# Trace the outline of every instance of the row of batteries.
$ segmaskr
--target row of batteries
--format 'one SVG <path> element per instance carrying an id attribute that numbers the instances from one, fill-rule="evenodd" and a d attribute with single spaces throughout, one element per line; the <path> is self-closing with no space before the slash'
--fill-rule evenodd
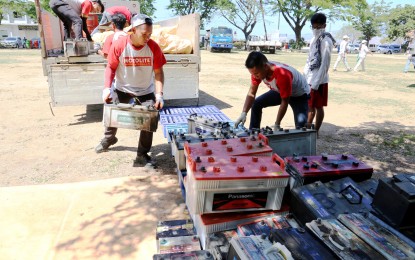
<path id="1" fill-rule="evenodd" d="M 316 156 L 316 131 L 308 129 L 296 129 L 273 131 L 269 128 L 252 131 L 244 129 L 215 129 L 217 123 L 204 132 L 197 132 L 207 126 L 191 125 L 187 134 L 170 133 L 172 153 L 177 164 L 181 188 L 191 219 L 181 220 L 159 221 L 156 232 L 158 252 L 152 259 L 415 259 L 415 175 L 398 174 L 390 178 L 372 179 L 373 169 L 349 154 Z"/>

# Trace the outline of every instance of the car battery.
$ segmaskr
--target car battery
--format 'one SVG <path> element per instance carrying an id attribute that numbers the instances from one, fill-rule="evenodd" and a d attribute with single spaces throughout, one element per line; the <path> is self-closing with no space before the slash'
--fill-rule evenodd
<path id="1" fill-rule="evenodd" d="M 236 230 L 228 230 L 226 231 L 216 232 L 208 235 L 206 241 L 206 247 L 213 255 L 215 259 L 220 260 L 225 260 L 227 257 L 229 250 L 230 244 L 230 240 L 235 237 L 238 237 Z"/>
<path id="2" fill-rule="evenodd" d="M 186 201 L 186 195 L 185 184 L 185 180 L 187 175 L 187 171 L 183 170 L 176 169 L 178 176 L 179 186 L 181 190 L 182 196 L 185 203 Z"/>
<path id="3" fill-rule="evenodd" d="M 408 228 L 415 227 L 415 174 L 398 174 L 390 178 L 383 178 L 379 179 L 379 184 L 373 199 L 373 207 L 378 214 L 389 224 L 395 228 Z"/>
<path id="4" fill-rule="evenodd" d="M 143 130 L 153 132 L 157 131 L 158 123 L 158 110 L 151 106 L 145 106 L 129 104 L 120 103 L 118 104 L 104 104 L 103 120 L 106 127 L 124 128 L 138 130 Z"/>
<path id="5" fill-rule="evenodd" d="M 232 211 L 267 210 L 279 210 L 281 206 L 284 191 L 289 179 L 289 175 L 284 171 L 284 161 L 275 154 L 272 157 L 250 156 L 212 157 L 214 156 L 199 157 L 193 161 L 188 160 L 186 188 L 186 199 L 187 205 L 191 214 L 197 214 Z M 276 163 L 278 160 L 280 164 Z"/>
<path id="6" fill-rule="evenodd" d="M 267 260 L 289 260 L 293 259 L 289 250 L 283 245 L 279 243 L 274 243 L 270 242 L 267 236 L 248 236 L 246 237 L 239 237 L 231 239 L 230 246 L 227 258 L 229 260 L 239 259 L 242 260 L 252 260 L 256 259 Z"/>
<path id="7" fill-rule="evenodd" d="M 387 224 L 378 218 L 371 214 L 363 214 L 354 213 L 350 214 L 342 214 L 338 216 L 338 220 L 349 229 L 364 241 L 386 258 L 389 259 L 415 259 L 415 243 Z"/>
<path id="8" fill-rule="evenodd" d="M 205 114 L 201 115 L 193 114 L 188 116 L 187 121 L 188 119 L 188 133 L 213 133 L 217 134 L 225 130 L 225 131 L 230 130 L 233 123 L 226 115 L 222 114 Z"/>
<path id="9" fill-rule="evenodd" d="M 200 238 L 203 249 L 206 249 L 206 244 L 208 235 L 214 233 L 229 230 L 236 229 L 239 224 L 250 222 L 263 218 L 270 217 L 284 216 L 288 214 L 289 208 L 287 205 L 283 205 L 280 210 L 276 211 L 267 210 L 265 211 L 256 211 L 234 212 L 221 213 L 199 214 L 191 214 L 193 220 L 196 231 Z"/>
<path id="10" fill-rule="evenodd" d="M 325 182 L 338 179 L 343 178 L 348 176 L 357 182 L 371 178 L 373 172 L 373 168 L 358 160 L 351 155 L 341 154 L 343 155 L 329 155 L 323 154 L 320 156 L 302 156 L 286 157 L 285 159 L 287 167 L 287 172 L 291 175 L 290 182 L 290 189 L 296 187 L 317 181 Z"/>
<path id="11" fill-rule="evenodd" d="M 194 251 L 201 250 L 200 244 L 199 237 L 194 235 L 195 236 L 188 236 L 168 237 L 160 238 L 158 241 L 157 246 L 157 250 L 159 254 L 164 254 L 182 252 Z"/>
<path id="12" fill-rule="evenodd" d="M 351 210 L 350 212 L 362 213 L 367 212 L 371 212 L 372 208 L 371 204 L 373 199 L 364 192 L 359 185 L 355 182 L 349 177 L 344 178 L 324 183 L 324 184 L 329 190 L 338 195 L 340 194 L 342 197 L 338 196 L 340 199 L 345 201 L 348 206 Z"/>
<path id="13" fill-rule="evenodd" d="M 195 159 L 200 156 L 217 156 L 221 157 L 232 156 L 245 156 L 249 155 L 264 156 L 272 156 L 272 149 L 268 145 L 268 140 L 264 135 L 259 134 L 258 136 L 244 137 L 220 140 L 207 142 L 195 143 L 196 144 L 189 143 L 185 143 L 184 146 L 185 156 Z"/>
<path id="14" fill-rule="evenodd" d="M 251 222 L 241 224 L 237 226 L 237 231 L 239 236 L 264 235 L 269 236 L 270 232 L 272 228 L 272 221 L 270 224 L 268 219 L 261 219 L 260 220 L 256 220 Z"/>
<path id="15" fill-rule="evenodd" d="M 367 194 L 373 199 L 374 196 L 379 183 L 378 179 L 370 178 L 370 179 L 360 182 L 357 183 L 360 188 L 360 190 L 364 191 Z"/>
<path id="16" fill-rule="evenodd" d="M 216 260 L 210 251 L 203 250 L 199 250 L 197 251 L 183 252 L 175 253 L 161 254 L 157 254 L 153 255 L 153 260 Z"/>
<path id="17" fill-rule="evenodd" d="M 374 259 L 384 259 L 384 257 L 377 252 L 337 220 L 335 219 L 328 219 L 326 220 L 318 219 L 310 222 L 306 224 L 307 228 L 314 234 L 327 246 L 341 259 L 355 260 Z"/>
<path id="18" fill-rule="evenodd" d="M 172 139 L 171 144 L 172 152 L 178 169 L 182 170 L 186 169 L 186 160 L 184 152 L 184 143 L 187 142 L 192 144 L 194 143 L 209 142 L 209 141 L 222 139 L 224 138 L 220 136 L 216 136 L 214 133 L 208 134 L 197 134 L 199 133 L 185 134 L 182 133 L 177 135 L 172 135 Z"/>
<path id="19" fill-rule="evenodd" d="M 88 56 L 90 51 L 90 45 L 87 39 L 79 39 L 81 40 L 77 40 L 63 41 L 64 49 L 64 55 L 67 57 L 71 57 Z"/>
<path id="20" fill-rule="evenodd" d="M 322 243 L 314 238 L 306 229 L 302 228 L 291 228 L 277 229 L 272 229 L 269 239 L 273 243 L 280 243 L 284 245 L 291 253 L 292 257 L 295 259 L 326 259 L 328 260 L 337 259 L 336 255 Z"/>
<path id="21" fill-rule="evenodd" d="M 272 148 L 273 152 L 284 158 L 284 157 L 297 155 L 298 156 L 307 156 L 316 155 L 316 146 L 317 132 L 313 129 L 302 128 L 298 129 L 285 129 L 281 128 L 277 131 L 273 131 L 269 126 L 265 128 L 261 128 L 260 131 L 263 135 L 267 137 L 269 142 L 269 146 Z"/>
<path id="22" fill-rule="evenodd" d="M 160 112 L 161 115 L 183 115 L 187 116 L 193 114 L 218 114 L 222 113 L 216 106 L 212 105 L 205 105 L 203 106 L 190 106 L 170 107 L 164 107 Z"/>
<path id="23" fill-rule="evenodd" d="M 331 191 L 324 184 L 319 181 L 318 182 L 295 188 L 291 192 L 291 199 L 290 210 L 298 222 L 302 225 L 318 218 L 325 219 L 335 218 L 340 214 L 356 212 L 357 213 L 363 212 L 361 213 L 369 212 L 369 210 L 362 202 L 362 196 L 361 192 L 351 189 L 346 189 L 341 193 L 335 193 Z"/>
<path id="24" fill-rule="evenodd" d="M 158 240 L 161 238 L 169 237 L 188 236 L 192 236 L 196 235 L 194 229 L 193 221 L 190 219 L 184 219 L 182 220 L 175 220 L 159 221 L 157 225 L 156 232 L 156 239 Z"/>

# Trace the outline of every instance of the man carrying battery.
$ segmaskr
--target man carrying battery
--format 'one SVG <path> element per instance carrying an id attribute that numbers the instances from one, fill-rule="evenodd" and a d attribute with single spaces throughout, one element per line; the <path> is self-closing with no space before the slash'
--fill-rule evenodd
<path id="1" fill-rule="evenodd" d="M 137 14 L 131 20 L 132 29 L 131 27 L 132 34 L 126 37 L 122 37 L 113 43 L 108 54 L 108 62 L 105 73 L 105 84 L 102 97 L 105 104 L 112 102 L 112 97 L 110 88 L 115 77 L 115 92 L 118 98 L 121 103 L 129 103 L 132 99 L 136 100 L 143 105 L 154 105 L 156 109 L 160 109 L 164 106 L 163 95 L 164 75 L 163 70 L 163 66 L 166 62 L 165 57 L 157 43 L 150 39 L 153 28 L 153 22 L 151 18 L 143 14 Z M 152 132 L 142 130 L 140 134 L 135 165 L 155 167 L 155 163 L 148 153 L 151 149 L 153 136 Z M 105 130 L 105 136 L 94 150 L 98 153 L 105 151 L 119 140 L 115 136 L 118 128 L 108 127 Z"/>
<path id="2" fill-rule="evenodd" d="M 245 124 L 247 114 L 252 107 L 250 123 L 250 129 L 256 128 L 260 128 L 262 116 L 262 109 L 271 106 L 279 106 L 275 123 L 274 129 L 279 129 L 283 118 L 289 105 L 293 108 L 295 127 L 304 127 L 307 121 L 308 103 L 310 88 L 302 74 L 292 67 L 288 65 L 276 62 L 269 62 L 265 55 L 259 52 L 253 51 L 248 55 L 245 64 L 251 75 L 251 85 L 245 100 L 243 111 L 240 116 L 235 122 L 235 129 L 240 123 Z M 255 99 L 259 84 L 263 81 L 268 86 L 270 90 L 257 98 Z"/>

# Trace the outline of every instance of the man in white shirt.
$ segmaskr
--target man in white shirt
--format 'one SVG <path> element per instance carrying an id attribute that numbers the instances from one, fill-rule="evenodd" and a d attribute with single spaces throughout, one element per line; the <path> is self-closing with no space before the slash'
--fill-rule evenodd
<path id="1" fill-rule="evenodd" d="M 337 60 L 336 61 L 334 65 L 333 70 L 335 71 L 337 70 L 337 66 L 340 61 L 342 61 L 348 71 L 352 70 L 351 69 L 348 64 L 347 62 L 346 55 L 348 50 L 347 49 L 348 42 L 349 38 L 346 34 L 345 36 L 344 34 L 342 42 L 340 43 L 340 47 Z"/>
<path id="2" fill-rule="evenodd" d="M 361 65 L 362 67 L 362 71 L 365 71 L 365 63 L 364 61 L 367 55 L 367 53 L 371 53 L 369 54 L 373 55 L 367 46 L 367 41 L 365 40 L 364 39 L 361 43 L 359 50 L 359 56 L 358 61 L 354 68 L 354 71 L 357 72 L 359 66 Z"/>
<path id="3" fill-rule="evenodd" d="M 314 37 L 311 39 L 309 56 L 304 67 L 304 74 L 308 84 L 309 84 L 311 89 L 310 96 L 308 103 L 308 113 L 307 126 L 310 127 L 315 117 L 316 118 L 315 127 L 317 134 L 322 124 L 324 117 L 324 106 L 327 106 L 328 94 L 328 83 L 329 79 L 328 75 L 328 71 L 330 67 L 331 57 L 331 51 L 335 42 L 330 33 L 325 32 L 326 24 L 326 16 L 322 13 L 315 13 L 310 20 Z"/>

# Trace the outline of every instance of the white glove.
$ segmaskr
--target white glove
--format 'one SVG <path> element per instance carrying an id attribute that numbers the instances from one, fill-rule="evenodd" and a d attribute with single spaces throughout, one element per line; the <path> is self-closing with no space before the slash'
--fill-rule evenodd
<path id="1" fill-rule="evenodd" d="M 156 102 L 156 109 L 162 109 L 164 105 L 164 103 L 163 96 L 160 94 L 155 94 Z"/>
<path id="2" fill-rule="evenodd" d="M 242 112 L 241 114 L 235 122 L 234 128 L 236 128 L 240 125 L 239 124 L 245 125 L 244 124 L 246 120 L 247 113 L 246 112 Z"/>
<path id="3" fill-rule="evenodd" d="M 280 125 L 276 124 L 275 123 L 273 130 L 275 132 L 279 131 L 280 127 Z"/>
<path id="4" fill-rule="evenodd" d="M 104 88 L 102 95 L 102 99 L 104 103 L 108 103 L 111 101 L 110 94 L 111 96 L 111 92 L 110 88 Z"/>

